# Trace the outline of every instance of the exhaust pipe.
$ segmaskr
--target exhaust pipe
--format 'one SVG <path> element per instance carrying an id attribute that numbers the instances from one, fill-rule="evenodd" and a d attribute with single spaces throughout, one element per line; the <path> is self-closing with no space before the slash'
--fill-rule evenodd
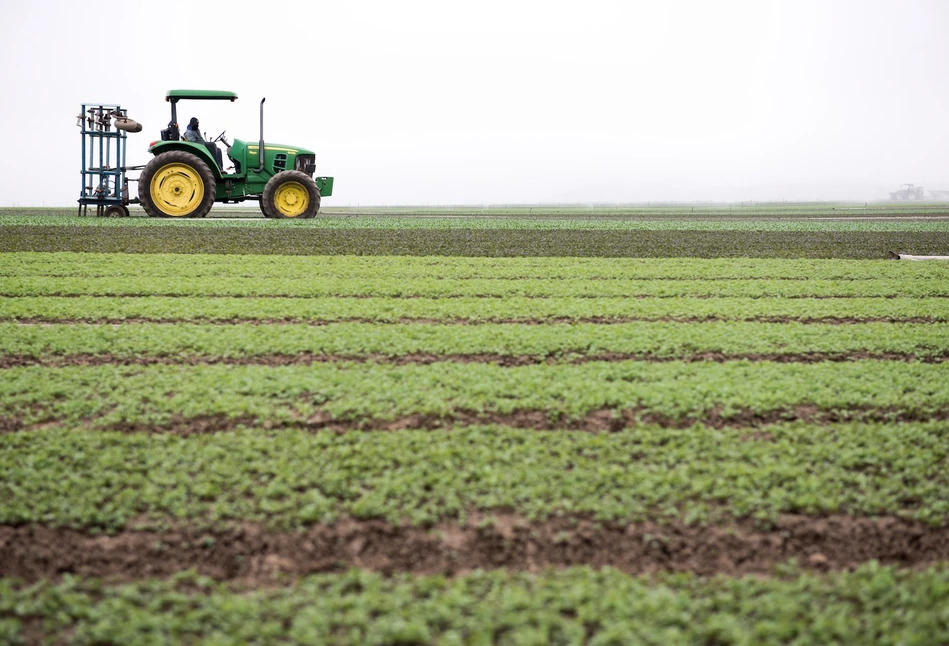
<path id="1" fill-rule="evenodd" d="M 260 103 L 260 129 L 259 152 L 259 167 L 254 171 L 258 173 L 262 172 L 264 168 L 264 154 L 265 150 L 264 146 L 263 125 L 263 109 L 266 98 L 264 96 Z"/>

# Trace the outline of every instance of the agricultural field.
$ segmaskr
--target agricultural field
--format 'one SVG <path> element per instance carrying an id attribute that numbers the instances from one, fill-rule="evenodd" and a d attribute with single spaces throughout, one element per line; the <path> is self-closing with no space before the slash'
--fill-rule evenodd
<path id="1" fill-rule="evenodd" d="M 316 220 L 261 220 L 258 209 L 216 209 L 210 218 L 182 221 L 136 217 L 112 220 L 75 216 L 75 210 L 8 209 L 0 213 L 0 251 L 35 251 L 216 254 L 456 256 L 477 257 L 576 257 L 831 258 L 876 259 L 886 257 L 887 251 L 942 255 L 949 246 L 949 204 L 919 205 L 836 205 L 706 207 L 537 209 L 533 208 L 474 209 L 417 208 L 324 210 Z"/>
<path id="2" fill-rule="evenodd" d="M 949 254 L 949 207 L 788 205 L 739 209 L 409 209 L 332 211 L 307 222 L 262 222 L 241 211 L 203 221 L 75 218 L 72 211 L 0 210 L 0 642 L 103 644 L 940 644 L 949 639 L 949 263 L 890 261 L 888 251 Z"/>

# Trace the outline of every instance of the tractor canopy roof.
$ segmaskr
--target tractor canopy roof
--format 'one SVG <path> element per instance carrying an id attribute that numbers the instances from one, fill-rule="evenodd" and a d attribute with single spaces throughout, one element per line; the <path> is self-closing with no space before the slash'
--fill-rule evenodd
<path id="1" fill-rule="evenodd" d="M 201 100 L 226 100 L 235 101 L 238 97 L 235 93 L 228 91 L 206 90 L 176 89 L 174 90 L 169 90 L 166 95 L 166 101 L 177 101 L 182 99 Z"/>

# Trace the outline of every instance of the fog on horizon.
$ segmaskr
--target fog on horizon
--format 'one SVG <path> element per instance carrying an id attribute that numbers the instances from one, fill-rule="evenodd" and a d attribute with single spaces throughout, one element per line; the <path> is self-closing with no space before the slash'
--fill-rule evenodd
<path id="1" fill-rule="evenodd" d="M 949 81 L 949 3 L 938 0 L 765 2 L 484 1 L 476 3 L 351 1 L 344 3 L 287 2 L 264 5 L 210 1 L 187 5 L 143 4 L 88 6 L 60 0 L 11 4 L 0 27 L 2 118 L 8 143 L 0 159 L 0 206 L 73 206 L 79 196 L 80 138 L 75 118 L 83 102 L 120 103 L 145 129 L 128 137 L 128 164 L 146 164 L 148 147 L 170 118 L 164 92 L 173 88 L 227 89 L 241 96 L 237 103 L 180 103 L 179 122 L 198 115 L 207 134 L 257 140 L 259 98 L 266 96 L 265 139 L 315 149 L 318 173 L 336 176 L 336 188 L 324 207 L 356 205 L 781 200 L 881 200 L 905 182 L 949 191 Z M 93 15 L 109 17 L 96 26 Z"/>

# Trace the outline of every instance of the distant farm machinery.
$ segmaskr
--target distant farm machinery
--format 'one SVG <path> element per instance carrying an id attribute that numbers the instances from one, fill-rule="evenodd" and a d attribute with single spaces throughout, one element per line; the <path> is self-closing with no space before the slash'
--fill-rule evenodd
<path id="1" fill-rule="evenodd" d="M 890 199 L 895 201 L 904 200 L 944 199 L 949 198 L 949 190 L 930 190 L 927 197 L 924 187 L 911 184 L 903 184 L 898 191 L 890 192 Z"/>
<path id="2" fill-rule="evenodd" d="M 151 142 L 147 151 L 155 155 L 146 165 L 126 166 L 126 133 L 142 131 L 142 126 L 128 118 L 126 111 L 116 104 L 84 104 L 77 123 L 82 131 L 82 191 L 79 200 L 79 214 L 88 214 L 88 206 L 96 206 L 96 215 L 117 217 L 129 215 L 128 204 L 139 204 L 150 217 L 205 218 L 214 203 L 238 203 L 248 200 L 257 201 L 264 216 L 271 218 L 312 218 L 318 213 L 322 198 L 332 194 L 333 177 L 315 176 L 315 152 L 298 146 L 266 143 L 263 138 L 263 98 L 260 103 L 260 139 L 251 143 L 238 139 L 231 143 L 222 134 L 207 142 L 196 130 L 186 140 L 178 126 L 177 105 L 180 100 L 237 100 L 237 95 L 231 92 L 200 90 L 170 90 L 165 97 L 171 105 L 171 119 L 158 140 Z M 128 181 L 138 181 L 138 198 L 129 197 Z M 229 165 L 224 162 L 217 147 L 219 141 L 226 146 Z M 127 178 L 126 171 L 141 170 L 138 179 Z"/>
<path id="3" fill-rule="evenodd" d="M 911 184 L 903 184 L 898 191 L 890 192 L 890 200 L 920 200 L 924 199 L 924 187 Z"/>

